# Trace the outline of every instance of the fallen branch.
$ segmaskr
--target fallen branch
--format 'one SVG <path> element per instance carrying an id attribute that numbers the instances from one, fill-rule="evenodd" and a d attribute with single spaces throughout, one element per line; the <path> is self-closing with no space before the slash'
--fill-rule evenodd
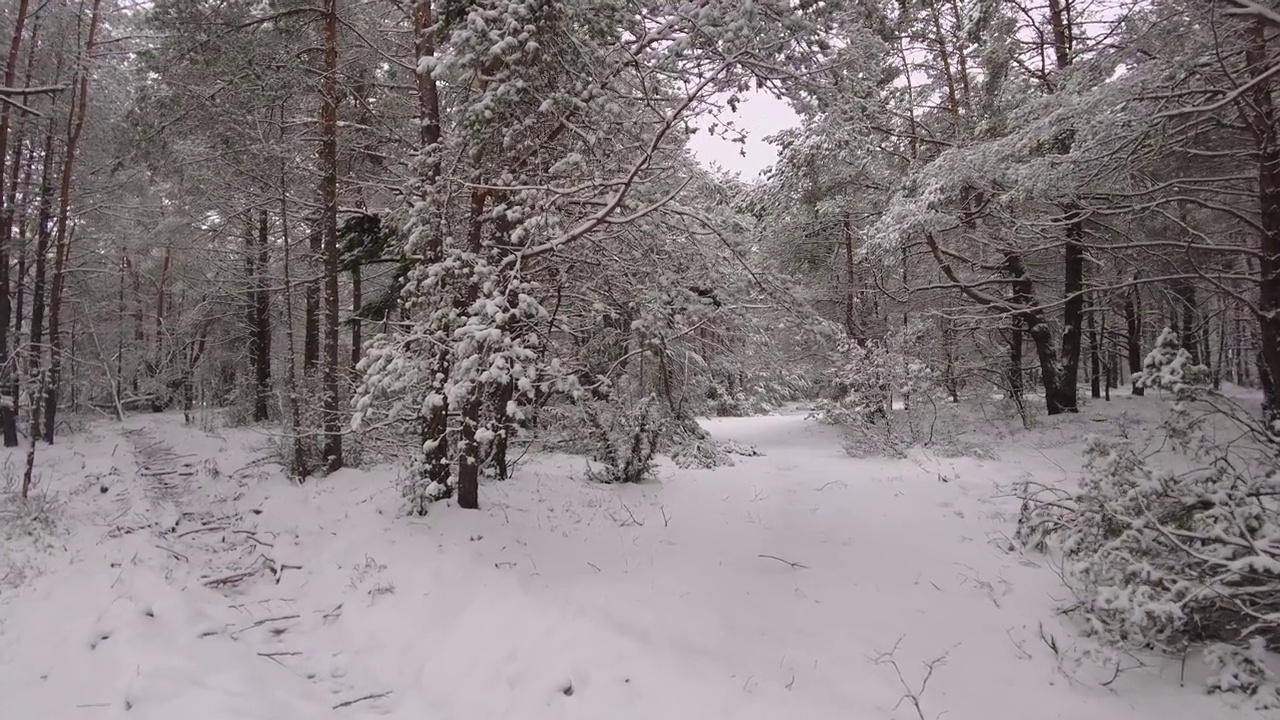
<path id="1" fill-rule="evenodd" d="M 272 574 L 278 583 L 283 569 L 278 567 L 275 563 L 264 555 L 259 555 L 252 565 L 244 570 L 233 573 L 229 575 L 203 580 L 202 583 L 207 587 L 215 587 L 225 585 L 236 584 L 265 570 Z"/>
<path id="2" fill-rule="evenodd" d="M 392 691 L 386 691 L 388 692 L 377 693 L 364 696 L 347 701 L 341 702 L 333 706 L 332 709 L 338 709 L 356 704 L 362 702 L 386 697 L 390 695 Z"/>
<path id="3" fill-rule="evenodd" d="M 795 569 L 808 569 L 808 566 L 801 564 L 801 563 L 789 561 L 776 556 L 765 554 L 761 554 L 757 556 L 760 558 L 772 559 L 786 564 Z"/>
<path id="4" fill-rule="evenodd" d="M 189 561 L 189 557 L 185 555 L 167 547 L 157 544 L 153 546 L 174 556 L 175 558 L 185 562 Z"/>
<path id="5" fill-rule="evenodd" d="M 887 665 L 893 669 L 904 691 L 903 695 L 893 709 L 895 711 L 905 702 L 910 702 L 920 720 L 928 720 L 922 706 L 922 699 L 927 689 L 928 684 L 937 668 L 944 665 L 950 653 L 950 649 L 931 661 L 923 663 L 926 672 L 918 687 L 913 689 L 907 681 L 896 660 L 895 656 L 903 638 L 900 637 L 891 650 L 880 654 L 871 659 L 876 665 Z"/>
<path id="6" fill-rule="evenodd" d="M 222 531 L 229 529 L 224 526 L 207 526 L 185 531 L 176 536 L 180 538 L 190 535 L 202 532 Z"/>
<path id="7" fill-rule="evenodd" d="M 621 507 L 629 514 L 631 522 L 638 526 L 642 526 L 645 524 L 643 522 L 638 520 L 626 504 L 620 500 Z"/>
<path id="8" fill-rule="evenodd" d="M 247 530 L 231 530 L 231 532 L 244 535 L 254 542 L 261 545 L 269 547 L 274 547 L 273 543 L 260 540 L 253 531 Z M 286 566 L 289 567 L 296 567 L 294 566 Z"/>
<path id="9" fill-rule="evenodd" d="M 242 628 L 229 632 L 228 636 L 233 638 L 246 631 L 266 624 L 290 620 L 299 619 L 300 615 L 295 614 L 263 619 L 252 623 Z"/>

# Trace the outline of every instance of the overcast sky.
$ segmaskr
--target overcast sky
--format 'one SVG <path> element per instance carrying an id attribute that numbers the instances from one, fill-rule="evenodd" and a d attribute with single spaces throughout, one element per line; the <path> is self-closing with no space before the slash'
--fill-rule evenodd
<path id="1" fill-rule="evenodd" d="M 798 123 L 798 118 L 784 101 L 765 93 L 752 93 L 739 106 L 739 111 L 732 118 L 736 125 L 748 133 L 746 146 L 701 132 L 693 136 L 691 148 L 698 160 L 708 167 L 717 164 L 732 173 L 737 173 L 745 180 L 752 180 L 776 161 L 776 148 L 765 141 L 766 137 Z"/>

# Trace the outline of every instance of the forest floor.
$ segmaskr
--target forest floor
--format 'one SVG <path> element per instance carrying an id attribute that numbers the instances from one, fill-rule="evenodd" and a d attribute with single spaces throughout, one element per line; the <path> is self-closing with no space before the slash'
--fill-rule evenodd
<path id="1" fill-rule="evenodd" d="M 254 428 L 193 429 L 169 414 L 98 423 L 39 454 L 39 489 L 47 510 L 33 520 L 0 510 L 0 716 L 7 720 L 128 718 L 272 720 L 385 716 L 419 720 L 734 718 L 1021 720 L 1250 718 L 1256 715 L 1201 691 L 1205 672 L 1197 658 L 1115 657 L 1098 649 L 1059 611 L 1070 599 L 1047 557 L 1020 551 L 1011 541 L 1020 503 L 1008 494 L 1018 481 L 1072 482 L 1086 433 L 1152 432 L 1164 400 L 1123 396 L 1110 403 L 1092 401 L 1080 415 L 1040 420 L 1030 432 L 1007 420 L 974 421 L 995 459 L 945 458 L 920 450 L 903 459 L 854 459 L 843 452 L 838 432 L 798 413 L 705 421 L 715 436 L 754 445 L 762 454 L 713 470 L 686 470 L 664 463 L 658 480 L 633 487 L 587 484 L 581 458 L 529 455 L 509 482 L 484 486 L 480 512 L 441 505 L 421 520 L 401 516 L 394 469 L 346 470 L 296 487 L 270 461 L 272 440 Z M 19 476 L 23 453 L 15 452 L 0 464 L 11 481 Z"/>

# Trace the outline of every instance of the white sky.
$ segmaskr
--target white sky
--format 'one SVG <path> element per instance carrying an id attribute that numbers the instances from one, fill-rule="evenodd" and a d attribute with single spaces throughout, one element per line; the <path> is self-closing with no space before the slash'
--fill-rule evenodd
<path id="1" fill-rule="evenodd" d="M 705 166 L 718 165 L 729 172 L 739 174 L 743 180 L 754 180 L 765 169 L 775 162 L 777 155 L 776 148 L 765 141 L 765 137 L 798 124 L 799 119 L 785 102 L 767 93 L 755 92 L 746 96 L 736 113 L 724 119 L 731 119 L 737 127 L 748 134 L 745 146 L 720 137 L 714 137 L 705 131 L 695 134 L 690 143 L 690 148 L 699 161 Z"/>

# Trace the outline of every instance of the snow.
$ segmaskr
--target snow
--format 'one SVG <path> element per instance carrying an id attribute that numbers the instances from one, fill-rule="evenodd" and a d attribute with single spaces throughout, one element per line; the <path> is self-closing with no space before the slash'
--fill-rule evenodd
<path id="1" fill-rule="evenodd" d="M 714 470 L 684 470 L 664 463 L 659 481 L 633 487 L 588 484 L 584 459 L 548 454 L 526 456 L 509 482 L 483 485 L 481 512 L 439 505 L 423 520 L 401 516 L 394 467 L 348 470 L 297 487 L 269 459 L 274 441 L 265 431 L 243 428 L 196 429 L 167 414 L 97 424 L 61 445 L 39 449 L 40 490 L 55 498 L 52 532 L 14 523 L 0 532 L 0 718 L 182 718 L 192 720 L 370 717 L 484 720 L 490 718 L 919 718 L 902 683 L 918 694 L 923 716 L 963 720 L 1263 717 L 1202 691 L 1205 670 L 1198 660 L 1120 657 L 1121 668 L 1058 612 L 1068 595 L 1045 557 L 1017 550 L 1010 540 L 1019 504 L 1005 493 L 1019 479 L 1061 482 L 1079 470 L 1079 448 L 1089 432 L 1111 433 L 1155 418 L 1165 399 L 1119 397 L 1076 416 L 1046 419 L 1025 433 L 1001 421 L 974 422 L 999 451 L 997 459 L 941 458 L 920 450 L 901 460 L 849 458 L 835 431 L 798 413 L 705 421 L 717 438 L 753 445 L 763 454 Z M 919 695 L 927 663 L 944 656 Z M 20 474 L 21 452 L 3 466 Z"/>

